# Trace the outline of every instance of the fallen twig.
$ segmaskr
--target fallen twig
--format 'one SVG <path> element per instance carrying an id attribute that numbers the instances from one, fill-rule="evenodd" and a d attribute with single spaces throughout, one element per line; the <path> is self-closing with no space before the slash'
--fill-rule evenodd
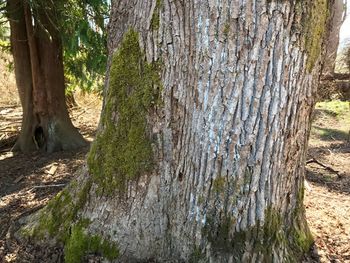
<path id="1" fill-rule="evenodd" d="M 77 114 L 73 115 L 73 118 L 76 119 L 78 119 L 76 118 L 80 116 L 85 113 L 86 113 L 87 109 L 84 109 L 84 110 Z"/>
<path id="2" fill-rule="evenodd" d="M 8 130 L 2 130 L 0 129 L 1 132 L 8 133 L 12 133 L 20 131 L 18 129 Z"/>
<path id="3" fill-rule="evenodd" d="M 24 176 L 22 175 L 13 181 L 15 182 L 13 183 L 17 183 L 16 184 L 20 182 L 20 181 L 24 179 Z"/>
<path id="4" fill-rule="evenodd" d="M 52 184 L 50 185 L 41 185 L 33 186 L 31 189 L 31 190 L 36 189 L 46 188 L 53 187 L 63 187 L 67 185 L 65 184 Z"/>
<path id="5" fill-rule="evenodd" d="M 341 174 L 339 174 L 340 172 L 334 169 L 333 168 L 322 163 L 316 159 L 314 158 L 311 159 L 306 162 L 306 164 L 315 163 L 322 167 L 326 170 L 336 174 L 339 176 Z"/>

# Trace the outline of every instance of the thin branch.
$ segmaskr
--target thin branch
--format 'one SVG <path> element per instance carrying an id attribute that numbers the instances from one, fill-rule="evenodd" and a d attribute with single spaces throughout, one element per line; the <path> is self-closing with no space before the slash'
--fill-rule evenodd
<path id="1" fill-rule="evenodd" d="M 315 163 L 322 167 L 326 170 L 331 172 L 334 173 L 339 176 L 339 174 L 340 172 L 334 169 L 333 168 L 322 163 L 316 159 L 314 158 L 313 158 L 309 160 L 305 163 L 308 164 Z"/>
<path id="2" fill-rule="evenodd" d="M 65 184 L 52 184 L 50 185 L 40 185 L 34 186 L 30 189 L 32 190 L 37 189 L 47 188 L 54 187 L 63 187 L 67 185 Z"/>

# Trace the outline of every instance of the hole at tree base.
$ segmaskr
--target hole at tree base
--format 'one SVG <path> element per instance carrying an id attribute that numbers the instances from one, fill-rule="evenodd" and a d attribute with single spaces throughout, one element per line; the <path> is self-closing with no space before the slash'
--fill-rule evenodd
<path id="1" fill-rule="evenodd" d="M 34 134 L 34 138 L 33 138 L 36 145 L 38 149 L 42 149 L 45 145 L 46 142 L 43 128 L 40 126 L 39 126 L 35 129 Z"/>

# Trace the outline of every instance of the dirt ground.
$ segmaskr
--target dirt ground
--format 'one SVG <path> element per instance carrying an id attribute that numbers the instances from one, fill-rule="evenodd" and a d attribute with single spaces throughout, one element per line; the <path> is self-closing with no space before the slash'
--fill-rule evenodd
<path id="1" fill-rule="evenodd" d="M 49 154 L 45 154 L 37 153 L 33 155 L 17 154 L 14 155 L 11 150 L 20 129 L 21 119 L 22 113 L 17 101 L 4 100 L 0 100 L 0 263 L 19 261 L 17 253 L 21 248 L 22 252 L 27 250 L 19 247 L 16 243 L 8 241 L 8 234 L 13 223 L 21 218 L 34 212 L 41 208 L 67 184 L 72 178 L 77 170 L 83 165 L 89 146 L 78 151 L 64 152 L 60 152 Z M 77 100 L 78 106 L 71 110 L 71 117 L 74 124 L 88 141 L 92 141 L 95 135 L 98 122 L 101 105 L 101 99 L 93 95 L 78 95 Z M 22 262 L 32 262 L 34 263 L 46 261 L 39 261 L 35 260 L 25 260 Z M 5 94 L 8 90 L 3 90 Z M 7 104 L 1 104 L 3 101 Z"/>
<path id="2" fill-rule="evenodd" d="M 305 203 L 308 222 L 315 239 L 310 262 L 350 262 L 350 148 L 348 132 L 350 128 L 350 108 L 343 103 L 334 105 L 330 104 L 318 106 L 316 112 L 310 140 L 306 180 Z M 74 174 L 84 162 L 88 147 L 75 152 L 62 152 L 46 155 L 40 154 L 28 155 L 11 153 L 11 148 L 20 129 L 21 111 L 12 86 L 0 87 L 0 91 L 2 95 L 0 101 L 0 262 L 18 262 L 17 252 L 20 248 L 8 241 L 7 235 L 13 222 L 41 208 L 70 181 Z M 98 120 L 101 105 L 101 101 L 95 96 L 77 96 L 79 106 L 72 110 L 71 115 L 74 123 L 88 140 L 92 141 L 94 137 Z"/>
<path id="3" fill-rule="evenodd" d="M 315 241 L 314 253 L 318 256 L 318 262 L 328 262 L 341 263 L 350 262 L 350 145 L 349 141 L 350 119 L 350 107 L 349 102 L 328 102 L 317 105 L 309 143 L 307 171 L 306 175 L 307 183 L 304 202 L 309 226 L 313 234 Z"/>

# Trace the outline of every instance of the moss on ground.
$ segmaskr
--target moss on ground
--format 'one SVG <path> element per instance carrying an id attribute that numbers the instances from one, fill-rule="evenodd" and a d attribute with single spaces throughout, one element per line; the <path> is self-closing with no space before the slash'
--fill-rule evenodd
<path id="1" fill-rule="evenodd" d="M 105 107 L 101 119 L 103 125 L 103 129 L 98 135 L 90 151 L 88 158 L 88 163 L 90 171 L 93 176 L 94 182 L 98 185 L 100 190 L 107 194 L 112 194 L 116 189 L 120 192 L 124 192 L 127 181 L 137 179 L 140 175 L 151 171 L 153 167 L 153 154 L 150 137 L 147 126 L 147 117 L 151 109 L 160 103 L 159 97 L 161 86 L 159 73 L 160 69 L 159 63 L 146 63 L 144 55 L 139 46 L 139 37 L 137 32 L 131 28 L 125 35 L 118 49 L 114 55 L 110 71 L 110 77 L 109 88 L 106 95 Z"/>

